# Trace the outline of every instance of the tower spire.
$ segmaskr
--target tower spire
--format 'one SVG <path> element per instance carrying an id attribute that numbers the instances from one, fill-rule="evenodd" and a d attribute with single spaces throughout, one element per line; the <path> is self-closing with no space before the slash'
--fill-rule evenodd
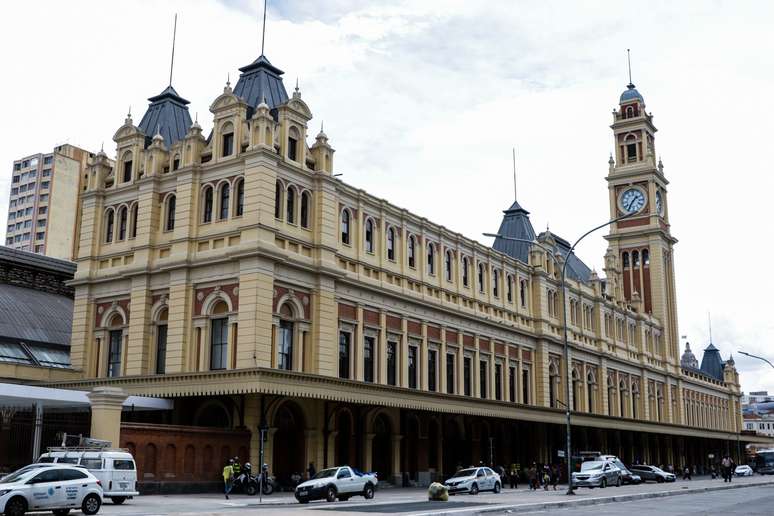
<path id="1" fill-rule="evenodd" d="M 267 4 L 267 0 L 264 0 L 263 17 L 262 29 L 261 40 L 261 56 L 265 55 L 264 54 L 265 35 L 266 29 L 266 20 Z"/>
<path id="2" fill-rule="evenodd" d="M 177 13 L 175 13 L 173 29 L 173 36 L 171 56 L 170 66 L 169 81 L 169 86 L 172 86 L 172 81 L 174 61 L 175 50 L 176 32 L 177 17 Z"/>
<path id="3" fill-rule="evenodd" d="M 512 149 L 513 161 L 513 171 L 514 193 L 514 202 L 518 201 L 517 200 L 517 183 L 516 164 L 516 160 L 515 145 Z"/>
<path id="4" fill-rule="evenodd" d="M 630 53 L 630 49 L 627 48 L 627 60 L 628 68 L 629 82 L 628 86 L 633 87 L 634 87 L 632 80 L 631 65 Z"/>
<path id="5" fill-rule="evenodd" d="M 709 341 L 711 345 L 712 343 L 712 335 L 711 318 L 711 314 L 708 310 L 708 319 L 709 337 Z"/>

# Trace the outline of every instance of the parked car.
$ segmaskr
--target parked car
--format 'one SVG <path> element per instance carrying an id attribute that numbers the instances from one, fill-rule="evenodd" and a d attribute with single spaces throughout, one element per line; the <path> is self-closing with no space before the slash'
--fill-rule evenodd
<path id="1" fill-rule="evenodd" d="M 735 468 L 734 474 L 737 476 L 753 476 L 754 473 L 752 468 L 748 465 L 740 465 Z"/>
<path id="2" fill-rule="evenodd" d="M 341 466 L 321 470 L 311 479 L 298 485 L 295 490 L 295 497 L 301 503 L 307 503 L 312 500 L 324 499 L 329 502 L 333 502 L 337 500 L 346 501 L 352 496 L 362 496 L 366 499 L 373 499 L 378 480 L 376 474 L 370 473 L 362 473 L 348 466 Z"/>
<path id="3" fill-rule="evenodd" d="M 502 486 L 502 481 L 499 475 L 490 468 L 485 467 L 463 469 L 457 472 L 450 478 L 445 481 L 444 485 L 448 488 L 449 494 L 454 494 L 466 492 L 472 495 L 478 494 L 481 491 L 491 490 L 495 493 L 500 493 Z"/>
<path id="4" fill-rule="evenodd" d="M 88 451 L 80 450 L 74 451 L 66 448 L 56 449 L 51 448 L 38 459 L 38 463 L 68 464 L 83 467 L 101 481 L 104 498 L 110 498 L 114 504 L 121 504 L 126 500 L 140 495 L 136 489 L 137 473 L 133 457 L 129 452 L 122 450 L 96 450 Z"/>
<path id="5" fill-rule="evenodd" d="M 655 466 L 645 465 L 633 465 L 629 468 L 641 477 L 643 481 L 656 481 L 657 483 L 668 482 L 674 482 L 676 479 L 676 475 L 666 472 Z"/>
<path id="6" fill-rule="evenodd" d="M 610 461 L 601 461 L 589 461 L 581 463 L 581 472 L 572 472 L 572 485 L 575 487 L 587 487 L 592 488 L 597 487 L 604 488 L 610 485 L 614 485 L 618 487 L 622 484 L 622 478 L 620 470 Z"/>
<path id="7" fill-rule="evenodd" d="M 29 511 L 52 511 L 57 516 L 65 516 L 73 509 L 80 509 L 85 515 L 95 515 L 102 505 L 102 489 L 99 480 L 86 469 L 67 465 L 49 465 L 32 468 L 23 468 L 3 478 L 0 482 L 0 512 L 6 516 L 20 516 Z"/>
<path id="8" fill-rule="evenodd" d="M 620 471 L 623 484 L 638 484 L 642 482 L 642 478 L 638 475 L 629 470 L 624 464 L 617 456 L 609 455 L 601 455 L 598 460 L 605 460 L 610 462 L 614 464 Z"/>

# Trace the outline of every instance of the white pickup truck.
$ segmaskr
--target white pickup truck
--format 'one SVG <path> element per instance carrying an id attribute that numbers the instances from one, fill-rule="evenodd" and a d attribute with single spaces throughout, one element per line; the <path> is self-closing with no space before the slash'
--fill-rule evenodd
<path id="1" fill-rule="evenodd" d="M 362 496 L 366 499 L 372 499 L 378 480 L 374 473 L 362 473 L 348 466 L 340 466 L 321 470 L 311 479 L 298 485 L 295 491 L 295 497 L 301 503 L 307 503 L 312 500 L 324 499 L 329 502 L 334 502 L 337 498 L 341 501 L 346 501 L 352 496 Z"/>

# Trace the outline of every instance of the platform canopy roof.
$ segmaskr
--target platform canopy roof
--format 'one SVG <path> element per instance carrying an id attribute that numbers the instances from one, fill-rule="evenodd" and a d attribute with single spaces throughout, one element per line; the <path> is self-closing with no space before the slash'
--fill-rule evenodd
<path id="1" fill-rule="evenodd" d="M 90 408 L 90 402 L 86 391 L 64 389 L 5 383 L 0 383 L 0 407 L 7 407 L 21 409 L 27 409 L 39 404 L 45 409 L 69 409 Z M 140 396 L 128 396 L 123 405 L 123 410 L 170 410 L 174 407 L 172 400 Z"/>

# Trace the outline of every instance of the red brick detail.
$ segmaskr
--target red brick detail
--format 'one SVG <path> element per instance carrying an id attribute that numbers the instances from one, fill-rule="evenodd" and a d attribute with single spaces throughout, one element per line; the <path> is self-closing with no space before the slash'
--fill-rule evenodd
<path id="1" fill-rule="evenodd" d="M 142 483 L 157 482 L 178 482 L 203 481 L 222 482 L 222 468 L 229 458 L 236 456 L 243 458 L 250 457 L 250 431 L 226 430 L 202 427 L 133 423 L 121 423 L 120 447 L 128 449 L 134 456 L 137 468 L 137 479 L 142 489 Z"/>
<path id="2" fill-rule="evenodd" d="M 96 306 L 95 317 L 95 327 L 100 327 L 103 316 L 113 305 L 113 300 L 105 302 L 98 302 Z M 128 326 L 130 319 L 130 298 L 126 298 L 117 301 L 118 306 L 126 313 L 126 323 Z"/>
<path id="3" fill-rule="evenodd" d="M 421 324 L 418 322 L 409 320 L 408 323 L 408 333 L 416 335 L 421 335 Z"/>
<path id="4" fill-rule="evenodd" d="M 440 335 L 441 333 L 440 328 L 432 326 L 428 326 L 427 329 L 427 335 L 429 339 L 440 340 Z"/>
<path id="5" fill-rule="evenodd" d="M 398 331 L 402 331 L 401 317 L 391 316 L 393 315 L 387 315 L 386 320 L 387 328 L 391 330 Z"/>
<path id="6" fill-rule="evenodd" d="M 339 318 L 342 319 L 354 321 L 356 320 L 356 308 L 355 306 L 339 303 L 338 310 Z"/>
<path id="7" fill-rule="evenodd" d="M 472 335 L 464 335 L 463 338 L 463 343 L 464 347 L 473 349 L 475 348 L 475 344 L 474 339 Z"/>
<path id="8" fill-rule="evenodd" d="M 380 316 L 379 312 L 372 311 L 368 310 L 363 310 L 364 317 L 364 321 L 366 324 L 378 326 L 380 325 Z"/>
<path id="9" fill-rule="evenodd" d="M 505 348 L 504 344 L 500 343 L 495 343 L 495 351 L 496 355 L 499 355 L 504 356 L 505 354 Z"/>
<path id="10" fill-rule="evenodd" d="M 531 361 L 532 359 L 532 354 L 531 350 L 523 349 L 522 352 L 522 360 L 527 361 Z"/>
<path id="11" fill-rule="evenodd" d="M 623 273 L 624 293 L 624 298 L 631 301 L 631 293 L 632 295 L 631 289 L 630 272 L 630 268 L 625 268 Z"/>
<path id="12" fill-rule="evenodd" d="M 616 222 L 618 228 L 624 228 L 642 226 L 648 224 L 648 216 L 644 217 L 640 217 L 631 219 L 627 219 Z"/>
<path id="13" fill-rule="evenodd" d="M 458 340 L 458 333 L 454 330 L 448 330 L 447 328 L 446 333 L 446 342 L 452 344 L 456 344 Z"/>
<path id="14" fill-rule="evenodd" d="M 291 289 L 284 287 L 278 286 L 274 288 L 274 295 L 272 304 L 274 313 L 278 313 L 281 307 L 278 306 L 279 300 L 283 298 L 291 290 L 293 290 L 293 294 L 301 303 L 304 313 L 299 316 L 305 320 L 310 318 L 309 309 L 311 300 L 310 295 L 306 292 Z"/>
<path id="15" fill-rule="evenodd" d="M 209 295 L 216 290 L 216 287 L 206 287 L 204 288 L 197 288 L 195 292 L 195 314 L 202 315 L 203 303 Z M 238 290 L 238 282 L 225 285 L 221 285 L 220 289 L 231 301 L 233 311 L 238 311 L 239 304 L 238 299 Z"/>
<path id="16" fill-rule="evenodd" d="M 652 313 L 652 296 L 651 289 L 650 270 L 648 266 L 643 268 L 643 290 L 644 308 L 646 313 Z"/>

